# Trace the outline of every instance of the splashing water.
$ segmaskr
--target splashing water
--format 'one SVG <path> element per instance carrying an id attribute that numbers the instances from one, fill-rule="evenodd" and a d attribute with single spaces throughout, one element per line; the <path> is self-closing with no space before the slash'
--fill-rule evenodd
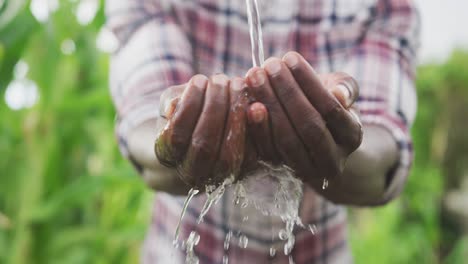
<path id="1" fill-rule="evenodd" d="M 248 21 L 250 30 L 250 34 L 252 49 L 252 53 L 253 65 L 256 67 L 260 67 L 263 65 L 264 59 L 263 38 L 260 18 L 257 0 L 246 0 L 247 10 Z"/>
<path id="2" fill-rule="evenodd" d="M 242 234 L 239 238 L 239 245 L 240 247 L 245 249 L 245 247 L 246 249 L 249 241 L 247 236 L 243 235 Z"/>
<path id="3" fill-rule="evenodd" d="M 233 232 L 231 231 L 229 231 L 226 235 L 224 243 L 224 248 L 226 251 L 229 250 L 230 243 L 231 237 L 232 239 Z"/>
<path id="4" fill-rule="evenodd" d="M 272 258 L 276 256 L 276 249 L 272 247 L 270 249 L 270 257 L 272 257 Z"/>
<path id="5" fill-rule="evenodd" d="M 310 232 L 314 235 L 316 235 L 318 231 L 317 226 L 313 224 L 310 224 L 309 226 L 308 224 L 308 228 Z"/>
<path id="6" fill-rule="evenodd" d="M 207 199 L 205 203 L 197 221 L 198 225 L 199 224 L 204 221 L 203 220 L 204 216 L 206 215 L 213 204 L 217 204 L 218 202 L 225 192 L 227 187 L 231 186 L 235 180 L 235 176 L 233 175 L 230 177 L 225 179 L 225 181 L 220 185 L 218 187 L 211 185 L 206 186 L 206 191 Z"/>
<path id="7" fill-rule="evenodd" d="M 199 259 L 198 258 L 195 254 L 194 250 L 193 250 L 196 245 L 200 242 L 200 238 L 199 234 L 194 231 L 192 231 L 189 236 L 186 242 L 186 264 L 197 264 L 199 263 Z"/>
<path id="8" fill-rule="evenodd" d="M 303 185 L 302 181 L 296 178 L 293 171 L 286 166 L 273 166 L 264 162 L 259 162 L 260 167 L 255 171 L 245 176 L 245 180 L 239 183 L 243 187 L 237 187 L 236 190 L 240 190 L 245 197 L 244 199 L 251 202 L 256 209 L 260 211 L 263 215 L 271 217 L 279 217 L 285 224 L 285 229 L 281 229 L 278 234 L 279 238 L 285 241 L 284 248 L 285 255 L 289 255 L 293 248 L 295 243 L 295 238 L 293 233 L 295 226 L 304 227 L 299 216 L 299 207 L 303 194 Z M 264 186 L 270 186 L 266 191 Z M 237 196 L 241 195 L 237 192 Z"/>
<path id="9" fill-rule="evenodd" d="M 322 189 L 325 190 L 327 189 L 329 185 L 329 181 L 325 178 L 324 178 L 322 186 Z"/>
<path id="10" fill-rule="evenodd" d="M 193 197 L 199 193 L 199 190 L 193 189 L 193 188 L 189 191 L 188 196 L 183 205 L 183 207 L 176 230 L 175 234 L 174 245 L 178 246 L 178 241 L 180 230 L 180 226 L 183 218 L 187 210 L 187 208 L 190 202 L 193 198 Z"/>

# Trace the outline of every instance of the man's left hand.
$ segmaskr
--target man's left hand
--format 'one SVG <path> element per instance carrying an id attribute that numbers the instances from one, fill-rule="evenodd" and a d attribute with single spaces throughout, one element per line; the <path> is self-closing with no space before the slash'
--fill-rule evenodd
<path id="1" fill-rule="evenodd" d="M 283 163 L 292 168 L 297 176 L 317 189 L 321 189 L 324 177 L 332 184 L 335 180 L 339 181 L 344 169 L 347 157 L 360 146 L 362 139 L 362 128 L 358 117 L 352 106 L 359 93 L 359 89 L 355 80 L 347 74 L 341 73 L 335 73 L 324 75 L 318 75 L 302 56 L 294 52 L 290 52 L 282 59 L 272 58 L 266 61 L 263 68 L 252 68 L 247 75 L 247 83 L 250 90 L 257 102 L 251 105 L 248 110 L 248 114 L 251 131 L 259 153 L 262 159 L 275 163 Z"/>

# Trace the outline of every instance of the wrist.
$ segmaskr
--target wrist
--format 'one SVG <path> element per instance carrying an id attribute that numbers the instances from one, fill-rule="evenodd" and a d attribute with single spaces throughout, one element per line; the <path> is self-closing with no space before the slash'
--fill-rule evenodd
<path id="1" fill-rule="evenodd" d="M 389 131 L 382 127 L 373 125 L 364 127 L 364 135 L 362 144 L 355 152 L 350 155 L 347 162 L 343 173 L 340 178 L 340 181 L 335 184 L 331 183 L 329 189 L 322 191 L 324 196 L 334 202 L 343 204 L 358 205 L 375 205 L 382 204 L 385 199 L 384 195 L 388 186 L 387 177 L 389 171 L 394 167 L 398 160 L 398 149 L 396 141 Z"/>

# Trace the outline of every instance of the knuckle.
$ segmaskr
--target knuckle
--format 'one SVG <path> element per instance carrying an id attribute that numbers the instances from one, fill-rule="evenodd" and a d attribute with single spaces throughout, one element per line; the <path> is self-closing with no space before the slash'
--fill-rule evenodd
<path id="1" fill-rule="evenodd" d="M 306 137 L 310 139 L 312 139 L 312 141 L 314 145 L 319 141 L 325 137 L 326 132 L 326 128 L 323 122 L 319 116 L 312 116 L 307 119 L 309 121 L 301 123 L 298 128 L 299 131 Z"/>
<path id="2" fill-rule="evenodd" d="M 274 90 L 276 91 L 278 98 L 282 98 L 280 100 L 282 101 L 284 105 L 292 105 L 297 106 L 297 101 L 296 97 L 292 96 L 291 95 L 292 90 L 293 88 L 291 86 L 287 85 L 284 86 L 278 87 L 278 88 Z"/>
<path id="3" fill-rule="evenodd" d="M 203 158 L 212 158 L 216 155 L 217 149 L 215 148 L 215 144 L 208 139 L 204 137 L 194 137 L 191 142 L 191 146 L 192 150 L 193 151 Z"/>
<path id="4" fill-rule="evenodd" d="M 299 149 L 303 147 L 301 142 L 295 135 L 293 136 L 284 136 L 279 139 L 278 144 L 279 149 L 285 154 L 283 155 L 290 155 L 290 154 L 295 152 Z"/>
<path id="5" fill-rule="evenodd" d="M 327 109 L 324 114 L 324 120 L 328 123 L 335 123 L 342 119 L 345 114 L 345 110 L 340 103 L 333 101 L 328 105 Z"/>
<path id="6" fill-rule="evenodd" d="M 354 130 L 351 134 L 349 146 L 349 149 L 350 153 L 351 153 L 358 149 L 362 143 L 363 137 L 363 132 L 362 127 L 359 123 L 356 127 L 355 132 Z"/>

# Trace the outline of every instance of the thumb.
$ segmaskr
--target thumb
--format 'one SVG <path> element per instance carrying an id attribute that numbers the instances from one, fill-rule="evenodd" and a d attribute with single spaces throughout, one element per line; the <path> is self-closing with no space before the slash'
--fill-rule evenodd
<path id="1" fill-rule="evenodd" d="M 357 82 L 354 78 L 347 74 L 342 72 L 333 73 L 325 74 L 320 75 L 320 78 L 326 89 L 330 90 L 333 95 L 334 95 L 344 108 L 349 109 L 355 102 L 359 96 L 359 86 Z"/>
<path id="2" fill-rule="evenodd" d="M 249 133 L 253 142 L 256 147 L 257 152 L 261 160 L 271 162 L 274 164 L 278 162 L 273 140 L 273 133 L 270 126 L 269 114 L 267 109 L 265 105 L 261 103 L 257 102 L 249 107 L 247 111 L 247 116 L 249 124 Z"/>

